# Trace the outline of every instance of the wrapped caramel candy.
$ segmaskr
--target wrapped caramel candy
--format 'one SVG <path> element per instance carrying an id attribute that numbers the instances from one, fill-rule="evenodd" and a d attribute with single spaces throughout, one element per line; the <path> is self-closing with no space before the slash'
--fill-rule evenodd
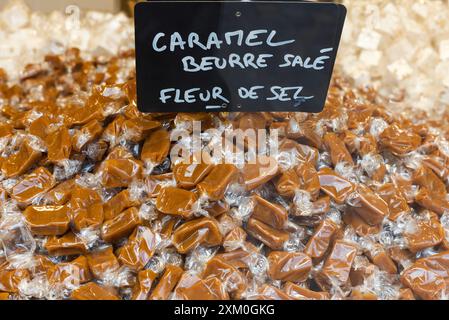
<path id="1" fill-rule="evenodd" d="M 0 299 L 44 299 L 111 300 L 124 299 L 141 300 L 172 299 L 198 300 L 215 299 L 313 300 L 334 299 L 366 300 L 383 299 L 445 299 L 449 294 L 449 200 L 447 191 L 449 155 L 449 131 L 443 121 L 429 121 L 424 114 L 394 114 L 389 108 L 389 103 L 373 89 L 358 89 L 337 75 L 333 78 L 323 112 L 316 114 L 297 112 L 227 113 L 140 113 L 137 103 L 133 50 L 110 58 L 92 56 L 85 61 L 80 50 L 72 49 L 60 55 L 47 56 L 44 63 L 27 66 L 21 78 L 11 81 L 0 69 Z M 279 130 L 266 141 L 277 144 L 277 152 L 252 153 L 250 142 L 260 148 L 265 141 L 246 141 L 242 144 L 226 136 L 226 130 Z M 213 153 L 214 147 L 226 143 L 243 154 L 244 163 L 230 163 L 226 157 L 231 150 Z M 182 162 L 171 153 L 192 143 L 194 136 L 201 138 L 201 150 L 188 151 Z M 182 131 L 184 136 L 176 142 L 170 139 Z"/>

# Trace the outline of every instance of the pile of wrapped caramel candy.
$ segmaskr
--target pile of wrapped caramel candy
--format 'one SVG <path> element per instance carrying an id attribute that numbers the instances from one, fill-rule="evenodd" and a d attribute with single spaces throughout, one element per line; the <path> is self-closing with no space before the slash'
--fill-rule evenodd
<path id="1" fill-rule="evenodd" d="M 134 53 L 128 50 L 111 59 L 95 58 L 83 61 L 78 50 L 70 49 L 63 54 L 46 56 L 44 62 L 26 66 L 18 83 L 8 82 L 7 73 L 0 71 L 0 299 L 133 299 L 137 300 L 172 299 L 445 299 L 449 293 L 449 201 L 447 192 L 449 153 L 448 132 L 444 122 L 428 122 L 424 115 L 396 116 L 391 114 L 373 90 L 355 89 L 344 79 L 336 77 L 331 86 L 324 111 L 318 114 L 292 113 L 190 113 L 141 114 L 136 107 Z M 201 121 L 202 129 L 219 128 L 279 130 L 279 153 L 270 155 L 276 164 L 266 167 L 258 163 L 244 165 L 199 163 L 194 166 L 170 160 L 169 153 L 174 146 L 170 134 L 181 128 L 189 130 L 193 120 Z M 204 143 L 220 142 L 221 136 L 208 136 Z"/>

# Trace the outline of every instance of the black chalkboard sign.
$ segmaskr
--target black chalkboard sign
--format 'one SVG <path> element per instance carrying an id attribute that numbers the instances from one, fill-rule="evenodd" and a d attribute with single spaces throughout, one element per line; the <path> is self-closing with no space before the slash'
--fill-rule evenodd
<path id="1" fill-rule="evenodd" d="M 137 83 L 138 108 L 144 112 L 164 112 L 243 111 L 247 112 L 266 111 L 287 111 L 320 112 L 324 106 L 346 14 L 346 8 L 340 4 L 325 3 L 270 1 L 235 2 L 231 1 L 194 1 L 190 2 L 168 1 L 151 1 L 137 4 L 135 10 Z"/>

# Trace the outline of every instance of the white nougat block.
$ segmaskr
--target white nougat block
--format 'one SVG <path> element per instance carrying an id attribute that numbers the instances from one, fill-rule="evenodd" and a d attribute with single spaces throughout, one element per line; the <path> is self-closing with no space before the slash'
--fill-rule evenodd
<path id="1" fill-rule="evenodd" d="M 374 50 L 378 48 L 381 37 L 381 35 L 377 32 L 369 28 L 363 28 L 360 33 L 357 39 L 357 46 L 363 49 Z"/>
<path id="2" fill-rule="evenodd" d="M 448 60 L 449 58 L 449 39 L 445 40 L 442 40 L 439 44 L 439 54 L 441 59 L 444 60 Z"/>
<path id="3" fill-rule="evenodd" d="M 393 74 L 396 78 L 397 80 L 401 80 L 410 75 L 414 72 L 412 68 L 407 62 L 405 59 L 400 59 L 392 63 L 387 66 L 388 71 Z"/>
<path id="4" fill-rule="evenodd" d="M 379 63 L 381 59 L 383 54 L 382 51 L 376 50 L 362 50 L 359 57 L 361 63 L 366 65 L 367 66 L 377 66 Z"/>

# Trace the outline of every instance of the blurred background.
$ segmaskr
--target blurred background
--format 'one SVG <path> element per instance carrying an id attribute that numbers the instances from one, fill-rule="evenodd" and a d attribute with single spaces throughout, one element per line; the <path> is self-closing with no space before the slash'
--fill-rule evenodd
<path id="1" fill-rule="evenodd" d="M 336 72 L 344 75 L 359 87 L 373 87 L 390 101 L 394 110 L 404 110 L 408 108 L 427 111 L 437 116 L 449 108 L 449 0 L 340 0 L 332 2 L 344 3 L 348 11 L 336 64 Z M 134 28 L 132 16 L 132 9 L 137 0 L 0 0 L 0 68 L 7 70 L 11 80 L 17 79 L 26 64 L 40 62 L 47 53 L 57 54 L 69 47 L 78 47 L 84 56 L 95 55 L 115 55 L 121 50 L 132 49 L 134 45 Z"/>

